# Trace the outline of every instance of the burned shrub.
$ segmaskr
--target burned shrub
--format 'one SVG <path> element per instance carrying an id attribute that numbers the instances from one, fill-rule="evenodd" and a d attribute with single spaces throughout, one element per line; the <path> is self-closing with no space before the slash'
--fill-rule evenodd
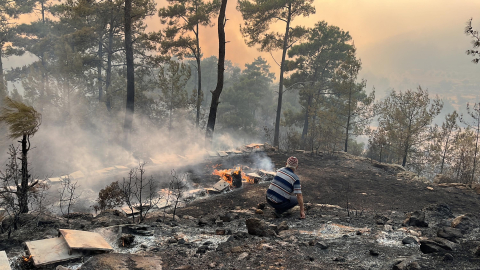
<path id="1" fill-rule="evenodd" d="M 92 207 L 97 211 L 103 211 L 109 209 L 113 209 L 113 208 L 121 206 L 123 203 L 123 197 L 124 195 L 122 190 L 119 185 L 118 181 L 116 181 L 111 183 L 111 184 L 100 190 L 98 199 L 96 200 L 97 204 Z"/>

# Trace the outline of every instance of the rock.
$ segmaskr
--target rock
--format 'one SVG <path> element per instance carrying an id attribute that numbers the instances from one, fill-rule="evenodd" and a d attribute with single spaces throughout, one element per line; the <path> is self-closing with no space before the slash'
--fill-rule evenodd
<path id="1" fill-rule="evenodd" d="M 68 268 L 60 265 L 56 267 L 55 270 L 69 270 L 69 268 Z"/>
<path id="2" fill-rule="evenodd" d="M 461 230 L 455 228 L 449 227 L 444 227 L 437 230 L 437 236 L 451 241 L 453 242 L 457 242 L 457 239 L 463 237 Z"/>
<path id="3" fill-rule="evenodd" d="M 430 240 L 432 240 L 438 245 L 442 248 L 446 250 L 453 250 L 456 244 L 446 239 L 438 237 L 434 237 Z"/>
<path id="4" fill-rule="evenodd" d="M 263 215 L 263 210 L 259 209 L 256 209 L 255 212 L 255 214 L 262 215 Z"/>
<path id="5" fill-rule="evenodd" d="M 216 222 L 215 222 L 218 227 L 223 227 L 224 223 L 224 221 L 220 220 L 216 220 Z"/>
<path id="6" fill-rule="evenodd" d="M 392 269 L 395 270 L 400 270 L 421 269 L 416 261 L 418 257 L 414 256 L 409 256 L 411 257 L 406 258 L 395 264 L 394 265 Z"/>
<path id="7" fill-rule="evenodd" d="M 226 233 L 225 229 L 217 229 L 215 233 L 217 235 L 225 235 Z"/>
<path id="8" fill-rule="evenodd" d="M 289 229 L 289 227 L 286 221 L 282 221 L 279 225 L 278 227 L 278 231 L 290 230 Z"/>
<path id="9" fill-rule="evenodd" d="M 213 262 L 209 264 L 209 268 L 215 268 L 216 267 L 216 263 L 214 262 Z"/>
<path id="10" fill-rule="evenodd" d="M 391 232 L 389 231 L 393 231 L 393 226 L 391 225 L 384 225 L 384 231 Z"/>
<path id="11" fill-rule="evenodd" d="M 79 270 L 94 270 L 105 269 L 126 270 L 130 269 L 153 270 L 161 270 L 162 262 L 159 257 L 148 255 L 150 256 L 142 256 L 134 254 L 129 254 L 108 253 L 104 254 L 97 255 L 91 258 L 84 263 Z"/>
<path id="12" fill-rule="evenodd" d="M 328 248 L 328 247 L 324 242 L 320 241 L 319 241 L 317 242 L 316 242 L 315 246 L 321 248 L 323 250 Z"/>
<path id="13" fill-rule="evenodd" d="M 380 215 L 377 215 L 375 216 L 376 224 L 381 225 L 385 225 L 389 219 L 388 217 Z"/>
<path id="14" fill-rule="evenodd" d="M 478 257 L 480 257 L 480 246 L 477 246 L 477 247 L 474 252 L 474 255 Z"/>
<path id="15" fill-rule="evenodd" d="M 203 245 L 199 247 L 198 246 L 196 253 L 198 254 L 202 254 L 207 253 L 205 252 L 209 249 L 207 245 Z"/>
<path id="16" fill-rule="evenodd" d="M 449 254 L 451 253 L 446 253 L 443 258 L 443 261 L 453 261 L 454 258 L 453 255 Z"/>
<path id="17" fill-rule="evenodd" d="M 404 220 L 403 225 L 406 226 L 426 227 L 428 227 L 428 223 L 425 222 L 425 213 L 420 211 L 417 211 L 407 214 L 407 218 Z"/>
<path id="18" fill-rule="evenodd" d="M 241 253 L 237 259 L 239 261 L 243 260 L 249 256 L 249 253 L 245 252 Z"/>
<path id="19" fill-rule="evenodd" d="M 230 213 L 227 213 L 220 215 L 218 218 L 224 222 L 231 222 L 234 218 L 234 216 Z"/>
<path id="20" fill-rule="evenodd" d="M 199 220 L 198 218 L 198 224 L 201 228 L 202 227 L 206 225 L 210 223 L 204 218 L 200 218 Z"/>
<path id="21" fill-rule="evenodd" d="M 375 250 L 371 249 L 369 251 L 370 255 L 374 256 L 378 256 L 379 254 L 379 252 Z"/>
<path id="22" fill-rule="evenodd" d="M 232 247 L 230 251 L 230 252 L 235 253 L 239 253 L 243 251 L 243 248 L 240 246 L 234 246 L 236 247 Z"/>
<path id="23" fill-rule="evenodd" d="M 453 221 L 452 220 L 451 227 L 454 228 L 461 230 L 462 233 L 466 233 L 476 226 L 475 217 L 474 215 L 470 214 L 467 214 L 456 217 Z"/>
<path id="24" fill-rule="evenodd" d="M 264 250 L 270 251 L 274 249 L 274 247 L 270 245 L 263 243 L 265 244 L 261 244 L 259 249 Z"/>
<path id="25" fill-rule="evenodd" d="M 257 209 L 262 209 L 263 211 L 264 207 L 265 209 L 266 203 L 262 202 L 263 203 L 259 203 L 257 206 Z"/>
<path id="26" fill-rule="evenodd" d="M 451 250 L 455 247 L 454 243 L 446 239 L 437 237 L 433 237 L 435 238 L 422 240 L 421 239 L 420 244 L 421 244 L 420 249 L 425 254 L 438 252 L 442 250 Z"/>
<path id="27" fill-rule="evenodd" d="M 134 235 L 130 234 L 122 234 L 122 235 L 119 240 L 120 244 L 120 246 L 125 247 L 129 247 L 133 244 L 135 237 Z"/>
<path id="28" fill-rule="evenodd" d="M 415 238 L 411 237 L 406 237 L 402 240 L 402 244 L 406 245 L 409 244 L 418 244 L 418 243 Z"/>
<path id="29" fill-rule="evenodd" d="M 275 231 L 271 228 L 262 220 L 255 218 L 250 218 L 246 220 L 246 224 L 247 228 L 249 234 L 253 235 L 262 236 L 273 236 L 275 235 Z"/>
<path id="30" fill-rule="evenodd" d="M 172 243 L 176 243 L 179 241 L 177 239 L 173 238 L 169 238 L 167 241 L 167 243 L 174 244 Z"/>
<path id="31" fill-rule="evenodd" d="M 432 241 L 427 240 L 424 240 L 420 241 L 420 250 L 425 254 L 434 253 L 438 252 L 442 250 L 437 244 Z M 398 268 L 401 269 L 405 269 L 403 268 Z"/>
<path id="32" fill-rule="evenodd" d="M 343 257 L 336 257 L 332 260 L 334 261 L 339 262 L 344 262 L 347 260 Z"/>
<path id="33" fill-rule="evenodd" d="M 277 235 L 279 232 L 277 225 L 273 224 L 268 224 L 269 229 L 272 229 Z"/>
<path id="34" fill-rule="evenodd" d="M 182 244 L 182 245 L 187 243 L 187 241 L 185 239 L 181 238 L 177 240 L 179 241 L 176 243 L 181 244 Z"/>

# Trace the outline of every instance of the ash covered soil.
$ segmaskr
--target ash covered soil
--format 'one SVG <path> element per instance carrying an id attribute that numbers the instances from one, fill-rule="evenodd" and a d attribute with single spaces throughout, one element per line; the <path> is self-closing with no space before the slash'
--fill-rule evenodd
<path id="1" fill-rule="evenodd" d="M 115 225 L 128 224 L 131 220 L 114 211 L 105 212 L 95 217 L 79 215 L 68 224 L 61 218 L 44 218 L 38 227 L 26 226 L 7 239 L 5 234 L 0 235 L 0 250 L 5 249 L 10 257 L 20 256 L 22 241 L 56 237 L 58 227 L 97 231 L 116 248 L 114 253 L 86 257 L 83 262 L 63 265 L 72 269 L 480 269 L 480 239 L 479 196 L 473 190 L 445 187 L 413 181 L 397 180 L 398 167 L 393 166 L 380 168 L 369 161 L 342 154 L 317 156 L 299 154 L 299 175 L 306 205 L 306 219 L 300 221 L 298 208 L 291 211 L 279 218 L 275 218 L 272 210 L 265 202 L 265 192 L 270 183 L 246 184 L 241 188 L 222 194 L 200 198 L 177 210 L 176 214 L 180 217 L 173 220 L 172 215 L 165 216 L 162 212 L 152 213 L 146 222 L 140 226 L 130 226 L 129 232 L 136 238 L 130 247 L 123 247 L 118 239 L 121 234 Z M 268 154 L 277 169 L 282 167 L 290 154 Z M 214 177 L 206 180 L 199 176 L 193 181 L 205 186 L 215 184 Z M 239 162 L 245 165 L 253 165 L 251 159 L 245 158 Z M 27 264 L 19 262 L 16 269 L 29 269 Z M 53 269 L 57 266 L 51 266 L 44 269 Z"/>

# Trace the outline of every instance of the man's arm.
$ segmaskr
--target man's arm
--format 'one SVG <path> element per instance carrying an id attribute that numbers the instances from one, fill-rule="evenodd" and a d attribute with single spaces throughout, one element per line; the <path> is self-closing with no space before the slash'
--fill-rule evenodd
<path id="1" fill-rule="evenodd" d="M 303 196 L 300 192 L 300 194 L 296 194 L 299 206 L 300 206 L 300 218 L 303 219 L 305 218 L 304 204 L 303 200 Z"/>

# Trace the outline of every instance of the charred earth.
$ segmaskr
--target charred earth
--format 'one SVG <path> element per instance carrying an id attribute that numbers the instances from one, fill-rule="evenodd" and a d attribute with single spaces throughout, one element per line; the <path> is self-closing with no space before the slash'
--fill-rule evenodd
<path id="1" fill-rule="evenodd" d="M 298 171 L 306 204 L 306 220 L 300 220 L 298 210 L 293 210 L 276 219 L 272 210 L 265 203 L 265 191 L 270 183 L 247 184 L 228 192 L 199 198 L 176 210 L 177 218 L 168 211 L 151 212 L 143 224 L 131 225 L 132 220 L 119 211 L 111 210 L 103 212 L 96 216 L 81 214 L 71 215 L 69 225 L 64 218 L 45 216 L 37 220 L 27 214 L 22 216 L 20 222 L 23 226 L 8 237 L 7 233 L 0 234 L 0 250 L 5 250 L 15 269 L 30 269 L 31 265 L 22 258 L 24 241 L 57 237 L 59 228 L 94 231 L 102 235 L 114 248 L 113 252 L 99 255 L 88 254 L 79 260 L 67 263 L 45 266 L 44 269 L 398 269 L 478 269 L 480 264 L 480 242 L 479 195 L 473 190 L 463 185 L 455 186 L 443 186 L 406 179 L 398 176 L 405 174 L 400 167 L 374 163 L 369 160 L 340 153 L 318 155 L 296 154 L 301 164 Z M 277 169 L 282 167 L 290 154 L 268 154 Z M 204 179 L 198 176 L 191 181 L 199 185 L 213 185 L 218 178 Z"/>

